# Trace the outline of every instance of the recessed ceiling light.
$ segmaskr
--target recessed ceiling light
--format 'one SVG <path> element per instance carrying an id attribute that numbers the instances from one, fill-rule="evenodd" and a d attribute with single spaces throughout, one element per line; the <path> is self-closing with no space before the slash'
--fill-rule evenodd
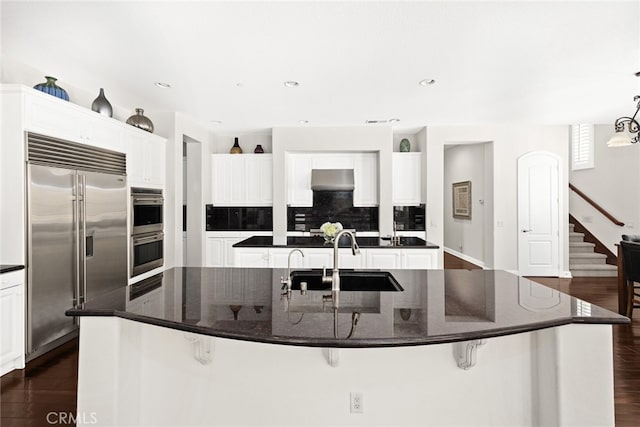
<path id="1" fill-rule="evenodd" d="M 299 82 L 295 81 L 285 81 L 284 84 L 285 86 L 290 87 L 295 87 L 299 86 Z"/>
<path id="2" fill-rule="evenodd" d="M 167 83 L 161 82 L 156 82 L 155 85 L 160 88 L 164 89 L 168 89 L 171 88 L 171 85 Z"/>
<path id="3" fill-rule="evenodd" d="M 304 124 L 306 124 L 310 122 L 307 120 L 299 120 L 299 123 Z"/>
<path id="4" fill-rule="evenodd" d="M 435 83 L 435 80 L 433 79 L 423 79 L 418 82 L 418 84 L 422 86 L 426 86 L 431 85 Z"/>
<path id="5" fill-rule="evenodd" d="M 210 123 L 215 124 L 222 124 L 222 121 L 220 120 L 211 120 Z"/>
<path id="6" fill-rule="evenodd" d="M 396 123 L 400 121 L 400 119 L 396 118 L 391 118 L 393 119 L 389 119 L 389 123 Z"/>

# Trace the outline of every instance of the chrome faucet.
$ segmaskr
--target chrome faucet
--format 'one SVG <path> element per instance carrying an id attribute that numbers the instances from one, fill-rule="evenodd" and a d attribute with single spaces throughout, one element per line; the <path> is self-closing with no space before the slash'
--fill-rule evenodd
<path id="1" fill-rule="evenodd" d="M 323 283 L 332 283 L 332 294 L 340 290 L 339 263 L 339 244 L 340 238 L 344 235 L 349 236 L 351 241 L 351 249 L 354 256 L 360 253 L 359 247 L 356 241 L 355 235 L 350 230 L 341 230 L 336 236 L 334 242 L 333 265 L 332 276 L 327 276 L 324 270 L 322 279 Z M 334 298 L 334 305 L 338 302 Z"/>
<path id="2" fill-rule="evenodd" d="M 291 257 L 295 252 L 299 252 L 304 258 L 305 254 L 299 249 L 297 248 L 292 250 L 291 250 L 288 256 L 287 269 L 287 277 L 286 279 L 282 277 L 281 278 L 282 290 L 286 290 L 286 295 L 289 297 L 291 294 L 291 286 L 292 286 L 290 266 L 291 261 Z M 306 293 L 306 290 L 303 292 Z"/>
<path id="3" fill-rule="evenodd" d="M 400 243 L 400 238 L 401 237 L 397 236 L 397 225 L 396 221 L 393 221 L 393 229 L 392 246 L 398 246 Z"/>

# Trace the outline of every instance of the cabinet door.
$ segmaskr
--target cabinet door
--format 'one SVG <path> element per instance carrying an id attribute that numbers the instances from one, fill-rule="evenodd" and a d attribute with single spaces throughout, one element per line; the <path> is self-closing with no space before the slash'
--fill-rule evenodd
<path id="1" fill-rule="evenodd" d="M 288 205 L 299 207 L 312 207 L 312 192 L 310 187 L 311 181 L 311 155 L 298 153 L 287 154 L 288 182 Z"/>
<path id="2" fill-rule="evenodd" d="M 360 253 L 354 256 L 351 251 L 351 249 L 339 249 L 339 268 L 360 269 L 366 267 L 366 250 L 362 249 L 361 248 Z"/>
<path id="3" fill-rule="evenodd" d="M 127 132 L 125 138 L 127 142 L 127 168 L 128 182 L 133 185 L 145 185 L 146 183 L 145 165 L 146 161 L 145 157 L 146 151 L 146 141 L 143 136 L 132 132 Z"/>
<path id="4" fill-rule="evenodd" d="M 276 248 L 270 250 L 270 268 L 287 268 L 289 264 L 289 255 L 292 249 L 287 248 L 283 249 Z M 291 255 L 290 262 L 290 266 L 292 269 L 297 268 L 305 268 L 305 261 L 306 255 L 304 258 L 299 252 L 295 252 Z M 303 252 L 307 252 L 304 249 Z"/>
<path id="5" fill-rule="evenodd" d="M 369 206 L 378 206 L 379 202 L 378 195 L 378 157 L 377 153 L 358 153 L 354 155 L 354 179 L 355 183 L 354 196 L 354 206 L 364 207 Z"/>
<path id="6" fill-rule="evenodd" d="M 145 166 L 145 178 L 147 183 L 158 186 L 164 186 L 165 160 L 166 155 L 165 152 L 165 145 L 164 141 L 147 141 L 144 154 L 145 160 L 144 164 Z"/>
<path id="7" fill-rule="evenodd" d="M 234 254 L 234 264 L 236 267 L 253 268 L 264 268 L 269 267 L 269 248 L 247 248 L 237 249 L 236 247 Z"/>
<path id="8" fill-rule="evenodd" d="M 223 238 L 216 238 L 208 237 L 206 243 L 206 267 L 225 267 L 225 243 Z"/>
<path id="9" fill-rule="evenodd" d="M 272 173 L 272 154 L 258 154 L 254 155 L 244 155 L 245 163 L 246 178 L 244 182 L 246 187 L 246 199 L 242 202 L 248 206 L 268 206 L 272 205 L 273 196 L 272 185 L 273 180 Z"/>
<path id="10" fill-rule="evenodd" d="M 1 375 L 5 374 L 5 365 L 10 367 L 6 369 L 7 373 L 14 365 L 9 363 L 15 359 L 21 358 L 24 353 L 24 349 L 22 343 L 22 339 L 24 332 L 23 326 L 24 322 L 23 307 L 23 285 L 19 285 L 0 290 L 0 366 L 3 367 Z"/>
<path id="11" fill-rule="evenodd" d="M 392 199 L 394 205 L 405 206 L 419 205 L 421 201 L 421 153 L 392 153 L 392 174 L 393 178 L 392 185 Z"/>
<path id="12" fill-rule="evenodd" d="M 41 94 L 32 94 L 25 96 L 25 129 L 39 133 L 76 142 L 82 142 L 81 135 L 78 126 L 77 114 L 73 114 L 74 112 L 72 106 L 64 105 L 62 101 L 53 97 L 49 98 L 41 96 Z"/>
<path id="13" fill-rule="evenodd" d="M 214 154 L 212 157 L 212 204 L 219 206 L 241 206 L 246 198 L 246 179 L 247 181 L 245 161 L 242 155 Z"/>
<path id="14" fill-rule="evenodd" d="M 397 269 L 401 267 L 401 255 L 400 250 L 390 249 L 381 249 L 377 250 L 373 249 L 369 249 L 366 253 L 366 257 L 367 263 L 365 267 L 375 269 Z"/>
<path id="15" fill-rule="evenodd" d="M 319 268 L 326 267 L 329 271 L 333 266 L 333 249 L 304 249 L 305 254 L 304 263 L 307 268 Z"/>
<path id="16" fill-rule="evenodd" d="M 418 270 L 423 269 L 433 269 L 437 268 L 437 254 L 436 250 L 424 249 L 404 249 L 402 255 L 402 269 L 414 269 Z"/>

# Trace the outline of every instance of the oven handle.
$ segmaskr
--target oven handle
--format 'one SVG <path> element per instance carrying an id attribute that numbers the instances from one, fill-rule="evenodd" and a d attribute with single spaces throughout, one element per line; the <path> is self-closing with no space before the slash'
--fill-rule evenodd
<path id="1" fill-rule="evenodd" d="M 135 205 L 161 205 L 165 202 L 164 201 L 163 197 L 153 196 L 132 196 L 132 203 Z"/>
<path id="2" fill-rule="evenodd" d="M 132 236 L 132 241 L 134 245 L 144 244 L 163 240 L 164 234 L 162 233 L 154 233 L 153 235 L 149 236 Z"/>

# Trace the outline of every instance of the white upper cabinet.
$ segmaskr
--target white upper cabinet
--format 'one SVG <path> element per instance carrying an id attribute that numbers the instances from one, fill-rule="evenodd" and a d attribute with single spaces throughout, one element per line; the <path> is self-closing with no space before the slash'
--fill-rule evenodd
<path id="1" fill-rule="evenodd" d="M 379 202 L 378 191 L 378 157 L 377 153 L 356 153 L 354 156 L 354 177 L 355 181 L 354 198 L 354 206 L 359 207 L 378 206 Z"/>
<path id="2" fill-rule="evenodd" d="M 421 152 L 406 153 L 394 152 L 392 155 L 392 174 L 393 178 L 392 185 L 392 201 L 394 206 L 413 206 L 421 204 L 422 183 L 421 174 Z"/>
<path id="3" fill-rule="evenodd" d="M 312 207 L 312 192 L 310 187 L 311 181 L 311 164 L 312 156 L 304 153 L 288 153 L 286 161 L 288 172 L 287 187 L 288 185 L 288 199 L 287 203 L 289 206 L 304 207 Z"/>
<path id="4" fill-rule="evenodd" d="M 272 184 L 273 180 L 272 154 L 212 154 L 212 204 L 216 206 L 271 206 L 273 198 Z"/>
<path id="5" fill-rule="evenodd" d="M 127 149 L 127 171 L 129 184 L 133 186 L 164 187 L 165 163 L 165 140 L 162 138 L 138 129 L 127 129 L 124 136 Z"/>
<path id="6" fill-rule="evenodd" d="M 313 195 L 311 188 L 311 169 L 354 169 L 354 207 L 378 206 L 378 154 L 373 152 L 361 152 L 355 153 L 346 152 L 342 153 L 287 153 L 288 185 L 288 206 L 311 207 Z"/>

